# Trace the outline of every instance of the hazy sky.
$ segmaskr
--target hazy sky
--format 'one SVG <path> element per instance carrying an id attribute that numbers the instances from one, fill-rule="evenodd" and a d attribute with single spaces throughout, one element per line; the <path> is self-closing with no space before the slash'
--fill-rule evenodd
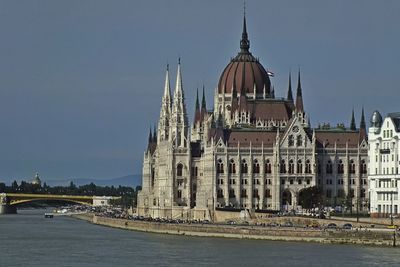
<path id="1" fill-rule="evenodd" d="M 177 59 L 181 57 L 184 89 L 190 121 L 193 117 L 195 89 L 205 83 L 208 107 L 212 106 L 213 92 L 222 71 L 232 57 L 238 53 L 242 26 L 242 1 L 196 1 L 192 0 L 152 1 L 147 0 L 139 1 L 54 1 L 12 1 L 0 1 L 0 180 L 27 179 L 38 171 L 45 180 L 82 177 L 111 178 L 141 172 L 141 165 L 150 125 L 154 125 L 158 120 L 166 63 L 170 63 L 172 77 L 171 84 L 174 88 Z M 399 111 L 400 49 L 400 1 L 347 1 L 255 1 L 247 0 L 247 26 L 253 54 L 258 57 L 264 66 L 275 73 L 273 80 L 277 97 L 286 95 L 288 71 L 296 72 L 301 66 L 304 104 L 314 126 L 319 122 L 348 123 L 354 106 L 358 122 L 362 105 L 364 105 L 368 121 L 373 110 L 378 109 L 383 113 Z"/>

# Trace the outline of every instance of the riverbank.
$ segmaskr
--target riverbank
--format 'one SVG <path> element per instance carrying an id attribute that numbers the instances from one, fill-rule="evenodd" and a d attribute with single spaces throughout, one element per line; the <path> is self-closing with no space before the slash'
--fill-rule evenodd
<path id="1" fill-rule="evenodd" d="M 218 225 L 210 224 L 174 224 L 118 219 L 96 216 L 92 214 L 80 214 L 78 215 L 72 215 L 72 217 L 90 222 L 90 223 L 117 228 L 129 230 L 165 234 L 182 235 L 202 237 L 217 237 L 247 239 L 253 239 L 277 241 L 318 242 L 316 243 L 339 244 L 351 244 L 377 246 L 385 246 L 389 247 L 395 245 L 396 238 L 392 231 L 369 231 L 365 230 L 357 231 L 333 230 L 317 230 L 304 228 L 245 226 Z"/>

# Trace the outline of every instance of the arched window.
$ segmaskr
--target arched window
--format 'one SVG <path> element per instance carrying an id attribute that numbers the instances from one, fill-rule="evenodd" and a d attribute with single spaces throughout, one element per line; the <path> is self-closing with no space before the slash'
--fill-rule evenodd
<path id="1" fill-rule="evenodd" d="M 271 164 L 269 159 L 267 159 L 265 163 L 265 173 L 271 173 Z"/>
<path id="2" fill-rule="evenodd" d="M 289 135 L 288 138 L 288 146 L 290 147 L 294 146 L 294 136 L 293 135 Z"/>
<path id="3" fill-rule="evenodd" d="M 326 173 L 328 174 L 332 174 L 333 170 L 332 166 L 332 162 L 329 160 L 326 167 Z"/>
<path id="4" fill-rule="evenodd" d="M 349 173 L 354 174 L 355 172 L 355 164 L 353 159 L 350 160 L 349 169 Z"/>
<path id="5" fill-rule="evenodd" d="M 286 173 L 286 167 L 285 160 L 282 160 L 281 162 L 280 169 L 280 173 Z"/>
<path id="6" fill-rule="evenodd" d="M 339 160 L 338 164 L 337 168 L 338 166 L 338 174 L 343 174 L 344 172 L 344 166 L 342 160 Z"/>
<path id="7" fill-rule="evenodd" d="M 244 173 L 248 173 L 248 168 L 247 163 L 245 159 L 243 159 L 241 165 L 241 172 Z"/>
<path id="8" fill-rule="evenodd" d="M 154 187 L 155 181 L 155 170 L 153 167 L 151 170 L 151 186 Z"/>
<path id="9" fill-rule="evenodd" d="M 260 173 L 260 167 L 257 159 L 255 159 L 253 163 L 253 173 L 258 173 L 256 174 Z"/>
<path id="10" fill-rule="evenodd" d="M 233 159 L 231 159 L 229 165 L 229 173 L 235 174 L 236 172 L 236 168 L 235 163 Z"/>
<path id="11" fill-rule="evenodd" d="M 289 174 L 293 174 L 294 172 L 294 163 L 292 159 L 290 160 L 289 161 L 289 168 L 288 172 Z"/>
<path id="12" fill-rule="evenodd" d="M 298 160 L 297 165 L 297 173 L 302 173 L 303 172 L 303 168 L 302 161 L 300 160 Z"/>
<path id="13" fill-rule="evenodd" d="M 246 189 L 242 189 L 241 192 L 241 196 L 242 198 L 246 198 L 247 197 L 247 193 Z"/>
<path id="14" fill-rule="evenodd" d="M 306 162 L 305 169 L 305 173 L 310 174 L 311 172 L 311 164 L 309 159 L 307 159 Z"/>
<path id="15" fill-rule="evenodd" d="M 363 198 L 367 197 L 366 196 L 366 190 L 363 188 L 362 188 L 360 193 L 360 197 Z"/>
<path id="16" fill-rule="evenodd" d="M 295 145 L 299 146 L 302 146 L 303 144 L 303 140 L 301 135 L 298 135 L 297 138 L 297 144 Z"/>
<path id="17" fill-rule="evenodd" d="M 218 189 L 217 192 L 217 197 L 219 198 L 223 198 L 224 197 L 223 192 L 223 190 L 222 189 Z"/>
<path id="18" fill-rule="evenodd" d="M 224 165 L 222 161 L 222 159 L 218 159 L 217 166 L 217 173 L 222 174 L 224 173 Z"/>
<path id="19" fill-rule="evenodd" d="M 367 166 L 365 160 L 362 160 L 361 163 L 361 173 L 363 174 L 367 174 Z"/>
<path id="20" fill-rule="evenodd" d="M 180 162 L 177 166 L 177 176 L 180 177 L 183 175 L 183 166 Z"/>

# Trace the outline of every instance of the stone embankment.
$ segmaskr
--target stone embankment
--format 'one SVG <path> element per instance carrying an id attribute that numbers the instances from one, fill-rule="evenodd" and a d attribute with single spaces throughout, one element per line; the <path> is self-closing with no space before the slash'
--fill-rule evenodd
<path id="1" fill-rule="evenodd" d="M 240 226 L 205 224 L 174 224 L 118 219 L 97 216 L 90 214 L 73 215 L 74 218 L 85 220 L 95 224 L 118 228 L 122 229 L 156 233 L 181 235 L 207 237 L 223 237 L 228 238 L 251 239 L 273 240 L 280 241 L 292 241 L 313 242 L 337 244 L 352 244 L 381 246 L 393 246 L 396 238 L 392 232 L 382 231 L 369 231 L 365 230 L 357 231 L 333 230 L 317 230 L 305 228 L 281 227 Z"/>

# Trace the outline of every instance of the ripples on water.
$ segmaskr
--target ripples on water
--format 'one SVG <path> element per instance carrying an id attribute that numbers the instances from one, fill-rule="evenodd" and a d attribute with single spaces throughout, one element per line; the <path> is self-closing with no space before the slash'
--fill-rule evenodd
<path id="1" fill-rule="evenodd" d="M 67 217 L 56 217 L 52 219 L 45 219 L 43 210 L 24 210 L 15 215 L 0 216 L 0 266 L 149 266 L 290 266 L 400 266 L 400 250 L 392 248 L 368 247 L 344 245 L 327 245 L 311 243 L 279 242 L 256 240 L 244 240 L 217 238 L 204 238 L 154 234 L 121 230 L 95 225 Z"/>

